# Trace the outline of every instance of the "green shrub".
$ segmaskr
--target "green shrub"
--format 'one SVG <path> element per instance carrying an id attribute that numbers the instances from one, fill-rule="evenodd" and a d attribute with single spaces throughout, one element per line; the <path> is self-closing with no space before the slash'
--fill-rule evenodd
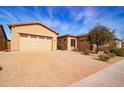
<path id="1" fill-rule="evenodd" d="M 0 70 L 2 70 L 3 69 L 1 65 L 0 66 Z"/>
<path id="2" fill-rule="evenodd" d="M 110 56 L 106 54 L 107 55 L 99 55 L 99 59 L 102 61 L 108 61 L 110 58 Z"/>
<path id="3" fill-rule="evenodd" d="M 66 47 L 64 45 L 60 45 L 59 44 L 58 49 L 62 50 L 66 50 Z"/>
<path id="4" fill-rule="evenodd" d="M 84 51 L 84 55 L 90 55 L 91 51 L 92 50 L 86 49 Z"/>
<path id="5" fill-rule="evenodd" d="M 115 49 L 111 49 L 110 52 L 113 53 L 114 53 L 118 56 L 124 57 L 124 48 L 113 48 Z"/>
<path id="6" fill-rule="evenodd" d="M 117 55 L 114 53 L 108 53 L 107 55 L 111 58 L 115 57 Z"/>

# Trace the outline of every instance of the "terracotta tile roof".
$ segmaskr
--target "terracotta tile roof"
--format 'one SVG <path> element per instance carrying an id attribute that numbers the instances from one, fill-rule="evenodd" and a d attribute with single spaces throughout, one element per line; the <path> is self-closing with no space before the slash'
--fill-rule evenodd
<path id="1" fill-rule="evenodd" d="M 66 35 L 59 36 L 59 38 L 64 37 L 77 37 L 77 35 L 69 34 L 64 34 Z"/>
<path id="2" fill-rule="evenodd" d="M 77 35 L 77 37 L 87 37 L 89 35 L 87 34 L 81 34 Z"/>
<path id="3" fill-rule="evenodd" d="M 24 23 L 20 22 L 22 23 L 11 23 L 7 24 L 11 30 L 11 27 L 18 26 L 33 25 L 37 25 L 37 24 L 42 26 L 55 33 L 58 35 L 60 34 L 50 28 L 39 22 L 22 22 Z"/>
<path id="4" fill-rule="evenodd" d="M 78 37 L 76 38 L 81 37 L 87 37 L 89 35 L 87 34 L 82 34 L 76 35 L 70 34 L 66 34 L 62 36 L 59 36 L 59 38 L 64 37 Z"/>

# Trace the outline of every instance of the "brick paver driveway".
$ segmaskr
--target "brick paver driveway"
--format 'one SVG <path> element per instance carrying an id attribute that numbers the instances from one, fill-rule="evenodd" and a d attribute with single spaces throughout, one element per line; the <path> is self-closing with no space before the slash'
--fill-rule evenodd
<path id="1" fill-rule="evenodd" d="M 94 60 L 94 59 L 89 57 L 89 56 L 82 55 L 79 53 L 67 51 L 52 51 L 54 52 L 38 53 L 29 53 L 11 52 L 6 53 L 4 52 L 0 52 L 0 65 L 2 65 L 3 69 L 4 70 L 0 71 L 0 86 L 66 86 L 78 81 L 100 70 L 109 65 L 111 64 L 103 62 L 102 62 L 98 60 Z"/>

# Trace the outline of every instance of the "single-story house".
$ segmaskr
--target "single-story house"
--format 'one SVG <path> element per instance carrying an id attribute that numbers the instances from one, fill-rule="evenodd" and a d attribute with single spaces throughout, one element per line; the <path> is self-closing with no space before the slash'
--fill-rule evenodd
<path id="1" fill-rule="evenodd" d="M 10 45 L 9 41 L 10 42 L 7 38 L 6 34 L 2 25 L 0 23 L 0 51 L 3 50 L 9 49 L 9 43 Z"/>
<path id="2" fill-rule="evenodd" d="M 116 48 L 122 48 L 122 40 L 118 39 L 119 38 L 115 38 Z"/>
<path id="3" fill-rule="evenodd" d="M 8 24 L 8 25 L 10 29 L 12 34 L 11 39 L 11 51 L 42 51 L 57 50 L 57 39 L 58 33 L 44 25 L 38 22 L 31 22 L 27 23 L 16 23 Z"/>
<path id="4" fill-rule="evenodd" d="M 62 49 L 67 50 L 74 50 L 75 49 L 80 51 L 81 50 L 82 51 L 86 49 L 91 49 L 94 53 L 97 48 L 97 47 L 94 43 L 94 45 L 91 45 L 87 39 L 88 38 L 88 34 L 81 34 L 77 35 L 69 34 L 65 34 L 67 35 L 59 36 L 58 39 L 58 43 L 57 41 L 58 49 L 60 49 L 64 50 Z M 116 44 L 115 46 L 116 48 L 120 48 L 124 47 L 124 42 L 122 42 L 122 40 L 115 38 L 114 40 Z M 107 45 L 106 43 L 105 45 L 99 46 L 99 49 L 104 50 L 104 49 L 108 49 L 109 47 L 108 43 Z"/>
<path id="5" fill-rule="evenodd" d="M 58 39 L 58 43 L 57 41 L 58 46 L 58 50 L 60 47 L 64 47 L 66 51 L 67 50 L 71 50 L 78 49 L 79 50 L 90 49 L 90 45 L 88 41 L 87 42 L 87 38 L 88 34 L 82 34 L 78 35 L 66 34 L 67 35 L 59 36 Z"/>

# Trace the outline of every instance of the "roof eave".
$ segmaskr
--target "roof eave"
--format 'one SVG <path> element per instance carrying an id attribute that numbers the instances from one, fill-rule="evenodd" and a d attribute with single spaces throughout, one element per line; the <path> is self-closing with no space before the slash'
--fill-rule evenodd
<path id="1" fill-rule="evenodd" d="M 42 26 L 46 28 L 47 29 L 48 29 L 53 32 L 57 34 L 58 35 L 60 34 L 50 28 L 38 22 L 33 22 L 35 23 L 31 22 L 33 23 L 24 23 L 20 24 L 22 23 L 18 24 L 20 23 L 16 24 L 17 23 L 13 24 L 7 24 L 10 29 L 13 27 L 17 26 L 30 25 L 37 24 Z"/>

